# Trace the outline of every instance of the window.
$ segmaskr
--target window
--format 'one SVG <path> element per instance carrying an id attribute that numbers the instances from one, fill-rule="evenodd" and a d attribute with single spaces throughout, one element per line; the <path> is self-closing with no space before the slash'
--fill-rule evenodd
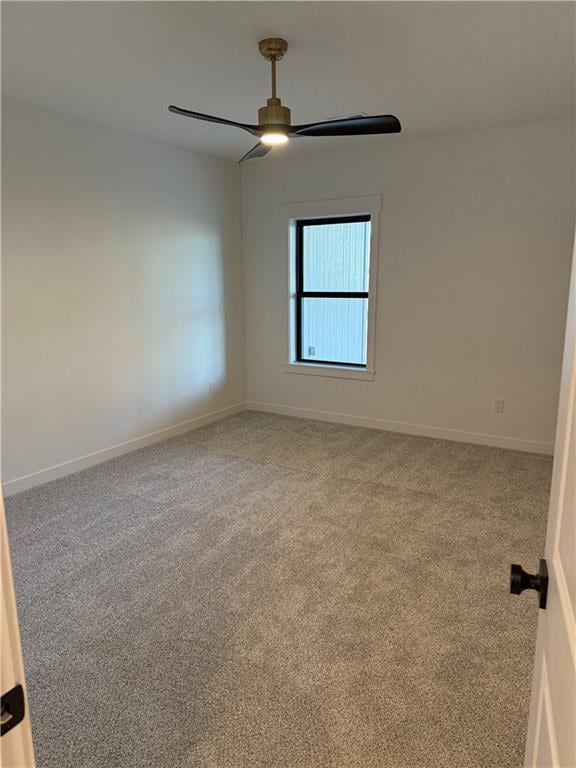
<path id="1" fill-rule="evenodd" d="M 284 373 L 367 381 L 373 381 L 375 376 L 376 299 L 381 199 L 379 195 L 282 203 L 280 213 L 286 235 L 283 249 L 287 267 L 287 329 Z"/>
<path id="2" fill-rule="evenodd" d="M 370 269 L 371 218 L 368 213 L 346 216 L 300 219 L 295 220 L 295 276 L 296 280 L 295 303 L 295 362 L 366 369 L 368 357 L 368 324 Z"/>

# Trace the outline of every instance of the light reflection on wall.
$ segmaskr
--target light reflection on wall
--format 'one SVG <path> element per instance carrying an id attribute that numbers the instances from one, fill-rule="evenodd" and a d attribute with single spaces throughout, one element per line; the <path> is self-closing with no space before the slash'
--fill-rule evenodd
<path id="1" fill-rule="evenodd" d="M 171 237 L 168 243 L 163 237 L 162 248 L 155 247 L 156 258 L 151 262 L 150 289 L 154 291 L 156 303 L 159 290 L 163 298 L 159 322 L 157 343 L 162 346 L 162 384 L 165 403 L 174 413 L 173 420 L 177 419 L 179 410 L 186 416 L 195 402 L 209 400 L 211 387 L 216 393 L 226 380 L 226 328 L 222 242 L 218 232 L 195 229 Z M 157 253 L 163 253 L 162 258 L 157 258 Z"/>

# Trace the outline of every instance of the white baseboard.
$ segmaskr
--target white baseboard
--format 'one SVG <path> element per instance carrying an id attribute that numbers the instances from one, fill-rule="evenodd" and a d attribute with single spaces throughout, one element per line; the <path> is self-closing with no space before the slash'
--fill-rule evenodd
<path id="1" fill-rule="evenodd" d="M 2 483 L 3 492 L 6 497 L 14 494 L 104 462 L 121 455 L 193 430 L 246 410 L 259 411 L 315 420 L 327 421 L 401 433 L 496 447 L 527 452 L 552 455 L 555 446 L 551 443 L 429 426 L 306 408 L 254 401 L 239 402 L 227 407 L 101 450 Z"/>
<path id="2" fill-rule="evenodd" d="M 303 418 L 360 426 L 369 428 L 468 443 L 484 445 L 526 452 L 552 455 L 554 450 L 553 443 L 542 442 L 482 433 L 468 432 L 447 428 L 394 421 L 377 418 L 366 417 L 321 410 L 317 410 L 300 407 L 253 401 L 247 401 L 246 405 L 248 410 L 259 411 Z"/>
<path id="3" fill-rule="evenodd" d="M 214 422 L 246 410 L 245 401 L 227 407 L 136 438 L 35 472 L 30 474 L 6 481 L 2 485 L 4 497 L 17 493 L 104 462 L 121 455 L 207 425 Z"/>

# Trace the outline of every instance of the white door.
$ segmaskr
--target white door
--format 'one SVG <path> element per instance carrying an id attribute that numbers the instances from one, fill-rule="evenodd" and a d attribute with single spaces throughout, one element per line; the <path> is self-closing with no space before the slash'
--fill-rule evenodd
<path id="1" fill-rule="evenodd" d="M 0 768 L 35 768 L 29 716 L 26 699 L 24 673 L 22 661 L 19 630 L 15 602 L 3 499 L 0 493 L 1 578 L 1 625 L 0 630 L 1 658 L 0 681 L 3 704 L 8 702 L 7 708 L 2 710 L 0 717 L 3 732 L 0 738 Z M 19 721 L 20 686 L 22 686 L 22 695 L 24 699 L 24 718 Z M 15 692 L 6 700 L 5 693 Z"/>
<path id="2" fill-rule="evenodd" d="M 549 572 L 549 586 L 546 610 L 540 610 L 525 763 L 526 768 L 576 768 L 576 251 L 573 261 L 559 408 L 545 556 Z"/>

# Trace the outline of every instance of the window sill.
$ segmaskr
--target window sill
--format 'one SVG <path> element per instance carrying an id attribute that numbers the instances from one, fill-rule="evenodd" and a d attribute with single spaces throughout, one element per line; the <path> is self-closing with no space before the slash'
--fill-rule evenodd
<path id="1" fill-rule="evenodd" d="M 329 366 L 317 364 L 301 363 L 290 363 L 284 365 L 283 369 L 285 373 L 294 374 L 302 374 L 307 375 L 370 381 L 374 381 L 375 372 L 364 368 L 357 368 L 346 366 Z"/>

